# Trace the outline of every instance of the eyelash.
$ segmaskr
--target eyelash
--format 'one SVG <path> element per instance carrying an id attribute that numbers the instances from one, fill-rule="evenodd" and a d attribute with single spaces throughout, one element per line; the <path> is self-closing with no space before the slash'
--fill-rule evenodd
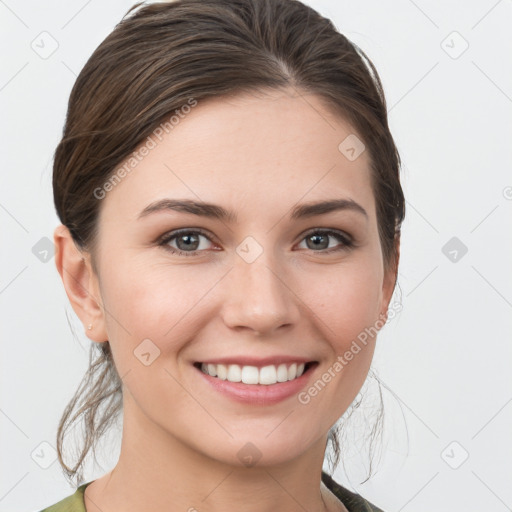
<path id="1" fill-rule="evenodd" d="M 170 241 L 184 234 L 199 234 L 207 238 L 210 242 L 212 241 L 208 235 L 203 231 L 199 229 L 182 229 L 184 230 L 173 231 L 162 236 L 157 242 L 158 246 L 160 246 L 174 254 L 181 256 L 198 256 L 198 253 L 202 252 L 201 250 L 189 251 L 183 251 L 173 248 L 168 245 Z M 353 248 L 355 245 L 354 241 L 349 236 L 333 230 L 317 228 L 305 234 L 301 240 L 302 241 L 309 236 L 317 234 L 327 235 L 335 237 L 342 243 L 341 247 L 334 248 L 317 251 L 311 251 L 325 254 L 329 254 Z"/>

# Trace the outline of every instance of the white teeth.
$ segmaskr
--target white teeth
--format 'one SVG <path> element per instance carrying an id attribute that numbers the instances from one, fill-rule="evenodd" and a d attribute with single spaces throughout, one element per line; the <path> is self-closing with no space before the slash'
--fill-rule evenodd
<path id="1" fill-rule="evenodd" d="M 241 379 L 243 383 L 248 384 L 258 384 L 259 378 L 259 371 L 257 367 L 251 366 L 245 366 L 243 367 L 242 368 L 241 375 Z"/>
<path id="2" fill-rule="evenodd" d="M 217 375 L 216 368 L 214 364 L 209 364 L 208 363 L 207 368 L 209 375 L 214 376 L 216 376 Z"/>
<path id="3" fill-rule="evenodd" d="M 277 372 L 275 366 L 271 365 L 272 366 L 267 366 L 260 369 L 259 374 L 259 383 L 262 384 L 269 385 L 277 382 Z"/>
<path id="4" fill-rule="evenodd" d="M 227 366 L 222 364 L 218 364 L 217 366 L 216 364 L 217 370 L 217 375 L 220 379 L 225 380 L 227 379 Z"/>
<path id="5" fill-rule="evenodd" d="M 280 382 L 286 382 L 288 379 L 288 375 L 287 368 L 285 364 L 281 364 L 277 369 L 277 381 Z"/>
<path id="6" fill-rule="evenodd" d="M 236 365 L 229 365 L 228 367 L 227 376 L 227 380 L 228 380 L 232 382 L 240 382 L 241 380 L 241 370 L 240 366 Z"/>
<path id="7" fill-rule="evenodd" d="M 246 384 L 256 384 L 271 385 L 280 382 L 285 382 L 299 377 L 303 374 L 305 365 L 304 363 L 292 363 L 289 367 L 285 364 L 264 366 L 260 369 L 254 366 L 242 366 L 234 364 L 228 365 L 221 364 L 201 363 L 201 370 L 205 373 L 218 378 L 232 382 L 242 382 Z"/>

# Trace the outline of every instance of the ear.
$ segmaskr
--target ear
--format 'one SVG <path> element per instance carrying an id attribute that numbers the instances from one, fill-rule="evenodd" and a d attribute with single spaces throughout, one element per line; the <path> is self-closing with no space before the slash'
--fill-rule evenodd
<path id="1" fill-rule="evenodd" d="M 392 298 L 396 283 L 400 256 L 400 233 L 398 233 L 395 238 L 395 248 L 396 258 L 390 263 L 389 267 L 385 272 L 382 290 L 382 301 L 380 318 L 385 322 L 387 322 L 388 316 L 388 310 L 391 299 Z"/>
<path id="2" fill-rule="evenodd" d="M 75 312 L 84 326 L 86 335 L 94 342 L 103 342 L 108 340 L 105 325 L 105 317 L 101 299 L 98 277 L 92 269 L 90 254 L 77 248 L 67 227 L 61 224 L 54 230 L 55 256 L 55 262 L 69 300 Z M 92 329 L 87 328 L 92 324 Z"/>

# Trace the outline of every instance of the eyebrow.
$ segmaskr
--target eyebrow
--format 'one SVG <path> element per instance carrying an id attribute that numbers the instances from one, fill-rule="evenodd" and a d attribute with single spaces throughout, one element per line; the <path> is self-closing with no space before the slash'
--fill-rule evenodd
<path id="1" fill-rule="evenodd" d="M 152 203 L 145 207 L 139 215 L 139 219 L 145 217 L 151 213 L 170 210 L 187 213 L 203 217 L 217 219 L 233 223 L 237 223 L 237 217 L 236 213 L 229 211 L 218 205 L 198 201 L 183 199 L 163 199 Z M 331 200 L 306 203 L 294 207 L 291 212 L 290 217 L 293 220 L 326 214 L 336 211 L 353 211 L 361 214 L 368 218 L 366 210 L 358 203 L 350 199 L 335 199 Z"/>

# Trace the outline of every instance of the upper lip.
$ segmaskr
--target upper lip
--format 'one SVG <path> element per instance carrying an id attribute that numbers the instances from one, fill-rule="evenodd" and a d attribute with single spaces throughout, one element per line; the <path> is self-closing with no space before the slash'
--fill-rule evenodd
<path id="1" fill-rule="evenodd" d="M 232 356 L 199 361 L 200 362 L 206 364 L 225 364 L 223 365 L 237 364 L 241 366 L 254 366 L 259 368 L 270 365 L 276 365 L 290 363 L 303 363 L 314 362 L 311 358 L 307 358 L 295 356 L 282 355 L 270 356 L 263 358 L 258 358 L 240 355 L 242 356 Z"/>

